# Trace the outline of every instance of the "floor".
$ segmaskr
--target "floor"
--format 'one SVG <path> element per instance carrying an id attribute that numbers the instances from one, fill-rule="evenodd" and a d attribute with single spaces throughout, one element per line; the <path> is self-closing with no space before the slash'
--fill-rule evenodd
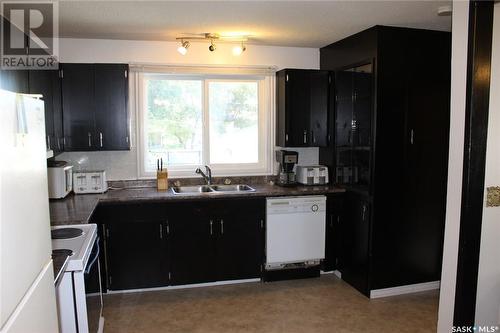
<path id="1" fill-rule="evenodd" d="M 333 275 L 329 274 L 320 278 L 266 283 L 250 283 L 187 289 L 105 295 L 104 301 L 105 332 L 135 332 L 271 332 L 303 333 L 310 332 L 435 332 L 437 323 L 438 291 L 434 291 L 370 300 Z"/>

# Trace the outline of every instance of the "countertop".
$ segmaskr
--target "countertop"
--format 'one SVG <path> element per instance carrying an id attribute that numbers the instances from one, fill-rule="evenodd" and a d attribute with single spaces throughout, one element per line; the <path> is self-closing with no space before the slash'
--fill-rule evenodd
<path id="1" fill-rule="evenodd" d="M 63 275 L 68 262 L 69 256 L 68 254 L 53 252 L 52 255 L 53 264 L 54 276 L 54 283 L 56 287 L 57 287 L 60 282 Z"/>
<path id="2" fill-rule="evenodd" d="M 249 197 L 269 197 L 290 196 L 313 195 L 321 195 L 345 192 L 344 189 L 332 185 L 281 187 L 282 186 L 263 184 L 249 185 L 254 188 L 256 192 L 230 193 L 211 193 L 183 194 L 177 195 L 173 193 L 171 189 L 164 191 L 159 191 L 154 187 L 135 187 L 109 190 L 103 194 L 84 194 L 78 195 L 70 194 L 67 198 L 56 200 L 50 200 L 50 209 L 51 225 L 57 225 L 76 224 L 87 223 L 98 204 L 133 202 L 154 202 L 184 200 L 210 200 Z"/>

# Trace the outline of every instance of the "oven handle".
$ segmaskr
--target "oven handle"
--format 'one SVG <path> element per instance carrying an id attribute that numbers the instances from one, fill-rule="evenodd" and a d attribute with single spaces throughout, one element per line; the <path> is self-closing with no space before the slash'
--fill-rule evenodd
<path id="1" fill-rule="evenodd" d="M 99 239 L 99 237 L 97 237 L 95 243 L 96 249 L 96 253 L 94 257 L 87 265 L 86 269 L 85 270 L 85 274 L 89 274 L 91 269 L 97 260 L 98 260 L 100 252 Z"/>

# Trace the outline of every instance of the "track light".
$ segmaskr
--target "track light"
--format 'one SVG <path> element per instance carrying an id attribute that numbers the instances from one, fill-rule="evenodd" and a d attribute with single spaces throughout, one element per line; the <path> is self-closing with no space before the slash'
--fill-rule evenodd
<path id="1" fill-rule="evenodd" d="M 187 54 L 187 49 L 188 49 L 190 45 L 189 41 L 183 41 L 182 40 L 181 45 L 177 50 L 181 55 L 183 55 Z"/>
<path id="2" fill-rule="evenodd" d="M 209 51 L 213 52 L 214 51 L 216 50 L 216 46 L 213 41 L 212 39 L 211 42 L 211 43 L 209 47 Z"/>
<path id="3" fill-rule="evenodd" d="M 246 52 L 246 47 L 242 44 L 239 46 L 235 46 L 232 51 L 233 55 L 237 56 L 241 55 L 245 50 Z"/>

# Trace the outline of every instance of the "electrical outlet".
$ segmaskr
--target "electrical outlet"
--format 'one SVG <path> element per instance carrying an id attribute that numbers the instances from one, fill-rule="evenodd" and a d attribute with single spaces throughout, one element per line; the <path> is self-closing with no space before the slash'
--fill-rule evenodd
<path id="1" fill-rule="evenodd" d="M 487 202 L 486 206 L 489 207 L 496 207 L 500 206 L 500 187 L 496 186 L 498 187 L 488 187 L 487 190 Z"/>

